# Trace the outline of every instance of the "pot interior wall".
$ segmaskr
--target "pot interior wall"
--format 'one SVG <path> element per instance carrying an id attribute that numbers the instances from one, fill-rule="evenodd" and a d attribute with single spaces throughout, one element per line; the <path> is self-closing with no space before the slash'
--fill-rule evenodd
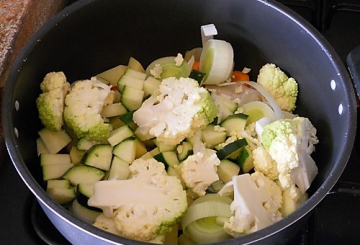
<path id="1" fill-rule="evenodd" d="M 335 64 L 324 46 L 315 39 L 312 32 L 307 32 L 308 25 L 300 23 L 261 1 L 238 1 L 228 0 L 218 1 L 214 0 L 202 1 L 161 1 L 157 0 L 117 1 L 104 0 L 81 2 L 76 6 L 84 6 L 76 11 L 76 7 L 71 8 L 64 16 L 59 16 L 45 26 L 24 49 L 8 81 L 14 83 L 12 100 L 8 102 L 11 107 L 18 101 L 20 105 L 19 111 L 13 110 L 11 116 L 12 126 L 16 127 L 19 133 L 15 143 L 23 161 L 34 176 L 41 184 L 41 174 L 36 151 L 35 139 L 41 126 L 38 119 L 35 101 L 40 92 L 39 85 L 46 73 L 52 71 L 64 71 L 70 82 L 80 79 L 84 79 L 119 64 L 126 64 L 130 56 L 140 61 L 145 67 L 153 60 L 160 57 L 184 52 L 201 45 L 200 25 L 214 23 L 219 33 L 216 38 L 226 40 L 232 44 L 235 52 L 235 65 L 238 70 L 247 67 L 252 69 L 250 78 L 255 79 L 260 67 L 268 62 L 275 63 L 292 76 L 296 78 L 300 85 L 300 89 L 297 113 L 308 117 L 318 129 L 318 134 L 320 141 L 314 156 L 319 168 L 319 174 L 310 192 L 314 193 L 338 165 L 342 165 L 339 169 L 340 173 L 345 165 L 343 158 L 344 147 L 350 147 L 346 143 L 353 106 L 348 81 L 343 68 Z M 332 79 L 336 84 L 336 89 L 331 88 Z M 344 111 L 340 114 L 338 109 L 341 104 Z"/>

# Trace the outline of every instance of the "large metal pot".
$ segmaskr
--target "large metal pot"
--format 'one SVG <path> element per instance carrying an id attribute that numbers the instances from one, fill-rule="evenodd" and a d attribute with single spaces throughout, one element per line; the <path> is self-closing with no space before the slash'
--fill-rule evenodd
<path id="1" fill-rule="evenodd" d="M 125 64 L 131 55 L 146 65 L 151 61 L 164 55 L 172 55 L 201 45 L 200 26 L 205 24 L 214 23 L 219 31 L 217 38 L 226 40 L 234 46 L 236 67 L 240 69 L 245 66 L 252 68 L 251 75 L 254 79 L 260 67 L 267 62 L 275 63 L 292 76 L 299 82 L 300 89 L 297 113 L 309 117 L 317 128 L 320 141 L 313 156 L 319 168 L 319 173 L 309 191 L 310 199 L 295 212 L 272 226 L 250 235 L 220 243 L 218 244 L 279 244 L 287 242 L 305 223 L 311 212 L 321 201 L 336 183 L 347 163 L 354 141 L 356 129 L 356 104 L 354 91 L 347 71 L 333 49 L 315 29 L 293 12 L 273 1 L 267 0 L 151 0 L 124 0 L 120 1 L 108 0 L 84 0 L 76 3 L 63 11 L 42 27 L 25 46 L 12 67 L 4 95 L 3 108 L 3 124 L 7 148 L 14 165 L 24 182 L 36 197 L 47 215 L 61 233 L 73 244 L 139 244 L 141 243 L 112 235 L 82 222 L 70 214 L 67 210 L 50 199 L 44 190 L 39 163 L 36 153 L 35 139 L 41 126 L 38 118 L 35 101 L 39 93 L 39 84 L 46 73 L 50 71 L 64 71 L 70 81 L 86 78 L 119 64 Z"/>

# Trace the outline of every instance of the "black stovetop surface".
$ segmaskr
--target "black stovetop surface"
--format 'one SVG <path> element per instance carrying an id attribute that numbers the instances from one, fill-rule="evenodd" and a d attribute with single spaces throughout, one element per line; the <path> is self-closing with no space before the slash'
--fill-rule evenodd
<path id="1" fill-rule="evenodd" d="M 360 244 L 360 135 L 357 133 L 354 147 L 347 167 L 336 185 L 315 210 L 306 226 L 288 243 L 298 245 Z M 57 231 L 42 211 L 35 199 L 20 178 L 12 164 L 3 146 L 0 153 L 0 208 L 1 212 L 0 219 L 0 244 L 13 245 L 25 244 L 30 245 L 70 245 Z M 278 0 L 282 3 L 296 11 L 317 28 L 333 46 L 345 64 L 348 53 L 360 44 L 360 0 Z M 360 117 L 358 108 L 358 122 Z"/>

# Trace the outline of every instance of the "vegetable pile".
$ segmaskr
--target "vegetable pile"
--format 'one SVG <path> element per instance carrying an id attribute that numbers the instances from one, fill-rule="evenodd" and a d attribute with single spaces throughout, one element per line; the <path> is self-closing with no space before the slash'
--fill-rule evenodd
<path id="1" fill-rule="evenodd" d="M 298 82 L 272 63 L 264 64 L 257 75 L 257 81 L 250 81 L 250 68 L 235 70 L 233 49 L 230 43 L 211 37 L 216 30 L 213 25 L 202 26 L 203 46 L 175 56 L 159 58 L 145 68 L 134 58 L 130 56 L 128 64 L 114 67 L 88 79 L 77 81 L 70 84 L 63 72 L 48 72 L 40 85 L 41 92 L 36 102 L 43 127 L 36 142 L 47 193 L 57 202 L 67 208 L 78 218 L 101 229 L 131 239 L 154 243 L 187 244 L 212 243 L 252 233 L 271 225 L 292 213 L 308 198 L 307 191 L 319 170 L 311 156 L 318 141 L 315 128 L 309 119 L 295 114 L 298 86 Z"/>

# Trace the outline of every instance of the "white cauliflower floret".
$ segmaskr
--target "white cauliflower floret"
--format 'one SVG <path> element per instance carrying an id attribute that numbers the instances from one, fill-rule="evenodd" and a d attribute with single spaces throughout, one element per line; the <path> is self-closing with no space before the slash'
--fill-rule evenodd
<path id="1" fill-rule="evenodd" d="M 155 64 L 153 69 L 150 70 L 150 75 L 151 75 L 155 78 L 160 79 L 161 77 L 162 71 L 163 73 L 162 66 L 159 64 Z"/>
<path id="2" fill-rule="evenodd" d="M 294 78 L 290 78 L 278 67 L 274 64 L 266 64 L 260 69 L 259 74 L 257 79 L 257 83 L 263 86 L 274 98 L 279 105 L 281 109 L 286 111 L 291 112 L 295 109 L 298 92 L 298 84 Z"/>
<path id="3" fill-rule="evenodd" d="M 215 150 L 209 149 L 205 147 L 204 143 L 200 139 L 200 135 L 198 130 L 195 135 L 195 141 L 193 149 L 194 153 L 181 163 L 181 176 L 187 188 L 188 188 L 199 196 L 203 196 L 206 194 L 206 190 L 211 184 L 219 179 L 217 172 L 217 167 L 220 163 Z"/>
<path id="4" fill-rule="evenodd" d="M 115 222 L 113 218 L 106 217 L 104 214 L 100 214 L 96 219 L 94 223 L 93 224 L 94 226 L 113 234 L 121 236 L 121 235 L 117 230 L 115 227 Z M 166 235 L 159 235 L 153 239 L 148 241 L 150 243 L 154 243 L 161 244 L 164 242 L 165 236 Z"/>
<path id="5" fill-rule="evenodd" d="M 178 53 L 179 54 L 175 57 L 174 61 L 175 59 L 175 65 L 177 66 L 181 66 L 184 60 L 182 54 Z"/>
<path id="6" fill-rule="evenodd" d="M 40 86 L 42 92 L 39 96 L 36 101 L 37 108 L 39 113 L 39 117 L 43 125 L 47 128 L 54 131 L 59 131 L 64 124 L 63 115 L 64 105 L 64 101 L 65 97 L 68 92 L 70 85 L 67 81 L 65 74 L 62 72 L 51 72 L 46 74 Z"/>
<path id="7" fill-rule="evenodd" d="M 200 86 L 196 80 L 189 78 L 183 78 L 177 79 L 174 77 L 170 77 L 163 80 L 158 88 L 149 99 L 145 100 L 140 108 L 134 112 L 133 117 L 134 122 L 139 126 L 139 131 L 143 135 L 147 135 L 150 137 L 156 137 L 158 141 L 168 145 L 176 145 L 186 138 L 194 135 L 195 131 L 208 125 L 216 116 L 217 112 L 216 107 L 212 100 L 208 91 Z"/>
<path id="8" fill-rule="evenodd" d="M 279 175 L 279 173 L 277 169 L 277 165 L 276 163 L 271 157 L 265 148 L 261 146 L 258 147 L 252 151 L 252 155 L 254 160 L 253 162 L 255 171 L 257 171 L 261 172 L 266 176 L 272 180 L 274 180 L 278 179 Z"/>
<path id="9" fill-rule="evenodd" d="M 152 158 L 146 160 L 140 159 L 135 160 L 130 166 L 131 178 L 126 180 L 111 180 L 96 182 L 94 185 L 94 195 L 88 200 L 88 205 L 106 210 L 113 209 L 113 214 L 110 218 L 114 221 L 114 225 L 117 233 L 122 236 L 132 239 L 141 241 L 162 243 L 166 234 L 171 231 L 173 225 L 177 223 L 185 212 L 187 208 L 187 201 L 186 194 L 179 179 L 174 176 L 168 176 L 165 170 L 164 164 Z M 107 229 L 107 223 L 101 223 L 97 220 L 97 226 L 111 231 L 111 227 Z"/>
<path id="10" fill-rule="evenodd" d="M 111 91 L 111 87 L 101 82 L 94 77 L 89 80 L 76 81 L 72 86 L 70 92 L 66 95 L 65 100 L 64 119 L 68 127 L 72 129 L 78 138 L 84 137 L 88 140 L 97 141 L 101 141 L 107 139 L 109 135 L 110 125 L 104 122 L 103 118 L 101 116 L 101 112 L 106 101 Z"/>
<path id="11" fill-rule="evenodd" d="M 276 160 L 277 168 L 279 175 L 279 181 L 283 189 L 292 188 L 292 196 L 295 198 L 300 198 L 310 186 L 317 174 L 318 169 L 314 161 L 310 155 L 315 149 L 315 145 L 318 141 L 315 128 L 307 118 L 301 117 L 296 117 L 292 119 L 282 119 L 271 123 L 265 126 L 262 135 L 262 143 L 269 153 L 272 159 Z"/>
<path id="12" fill-rule="evenodd" d="M 279 186 L 260 172 L 255 172 L 252 174 L 243 174 L 236 176 L 220 190 L 219 195 L 225 195 L 233 191 L 234 199 L 230 206 L 232 214 L 229 220 L 224 223 L 224 229 L 231 236 L 236 237 L 254 232 L 264 228 L 282 219 L 282 216 L 279 210 L 282 205 L 282 192 Z"/>

